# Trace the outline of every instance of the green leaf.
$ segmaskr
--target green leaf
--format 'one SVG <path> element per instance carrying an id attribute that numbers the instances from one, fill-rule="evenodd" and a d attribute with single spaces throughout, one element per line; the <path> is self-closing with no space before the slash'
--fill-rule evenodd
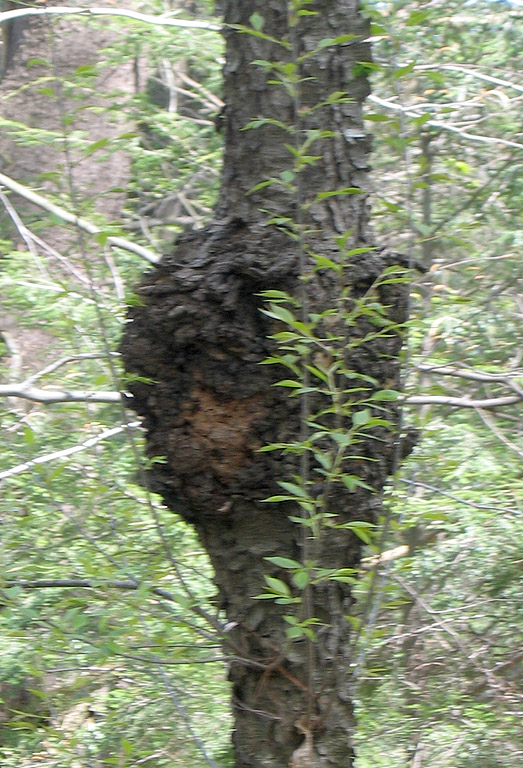
<path id="1" fill-rule="evenodd" d="M 414 60 L 407 65 L 396 69 L 393 74 L 394 79 L 398 79 L 402 77 L 407 74 L 411 73 L 415 65 L 415 61 Z"/>
<path id="2" fill-rule="evenodd" d="M 397 390 L 384 389 L 373 393 L 369 399 L 375 401 L 395 401 L 399 398 L 400 394 Z"/>
<path id="3" fill-rule="evenodd" d="M 290 596 L 290 588 L 286 583 L 279 579 L 274 577 L 268 576 L 264 576 L 267 585 L 273 592 L 284 595 Z"/>
<path id="4" fill-rule="evenodd" d="M 356 428 L 368 423 L 372 419 L 372 414 L 369 408 L 365 408 L 359 411 L 358 411 L 353 414 L 352 419 L 353 424 Z"/>
<path id="5" fill-rule="evenodd" d="M 301 335 L 294 332 L 284 331 L 272 335 L 269 337 L 280 342 L 286 342 L 296 340 L 301 338 Z"/>
<path id="6" fill-rule="evenodd" d="M 269 290 L 258 293 L 257 295 L 267 299 L 286 301 L 290 303 L 296 303 L 294 299 L 287 293 L 283 291 L 279 290 Z"/>
<path id="7" fill-rule="evenodd" d="M 321 380 L 326 383 L 328 383 L 328 378 L 326 374 L 322 371 L 314 366 L 306 365 L 305 368 L 312 374 Z"/>
<path id="8" fill-rule="evenodd" d="M 89 156 L 98 150 L 104 148 L 110 141 L 110 139 L 106 137 L 98 140 L 90 144 L 85 151 L 85 155 Z"/>
<path id="9" fill-rule="evenodd" d="M 344 474 L 342 477 L 342 482 L 347 488 L 350 492 L 354 492 L 357 488 L 361 488 L 372 491 L 374 490 L 370 485 L 366 483 L 357 476 L 356 475 Z"/>
<path id="10" fill-rule="evenodd" d="M 286 170 L 280 173 L 280 175 L 281 179 L 286 183 L 291 183 L 295 178 L 295 173 L 290 170 Z"/>
<path id="11" fill-rule="evenodd" d="M 288 638 L 293 639 L 305 636 L 312 630 L 307 630 L 307 628 L 302 627 L 299 625 L 295 625 L 285 629 L 285 633 Z"/>
<path id="12" fill-rule="evenodd" d="M 374 524 L 363 521 L 355 521 L 355 522 L 343 524 L 341 527 L 352 532 L 366 544 L 370 544 L 372 540 L 372 529 L 375 528 Z"/>
<path id="13" fill-rule="evenodd" d="M 261 31 L 264 27 L 265 21 L 264 19 L 259 13 L 255 12 L 249 17 L 249 21 L 253 28 L 257 31 Z"/>
<path id="14" fill-rule="evenodd" d="M 289 569 L 301 568 L 302 564 L 296 561 L 289 558 L 277 556 L 271 557 L 265 557 L 264 559 L 269 562 L 282 568 Z"/>
<path id="15" fill-rule="evenodd" d="M 295 502 L 296 500 L 295 496 L 279 495 L 275 495 L 266 498 L 261 501 L 268 503 L 275 503 L 285 501 L 291 501 Z M 259 452 L 263 452 L 270 449 L 267 448 L 261 448 Z"/>
<path id="16" fill-rule="evenodd" d="M 364 194 L 364 190 L 358 187 L 349 187 L 341 189 L 322 192 L 318 193 L 315 198 L 316 202 L 324 199 L 342 195 L 355 194 Z"/>
<path id="17" fill-rule="evenodd" d="M 343 44 L 354 40 L 359 38 L 359 36 L 355 34 L 344 34 L 346 35 L 341 35 L 334 38 L 325 38 L 320 41 L 317 46 L 317 49 L 321 49 L 327 47 Z"/>
<path id="18" fill-rule="evenodd" d="M 131 756 L 133 752 L 133 746 L 131 742 L 127 739 L 125 738 L 121 738 L 120 743 L 121 747 L 123 751 L 126 756 Z"/>
<path id="19" fill-rule="evenodd" d="M 414 124 L 419 127 L 428 122 L 432 117 L 429 113 L 426 113 L 416 118 L 413 121 Z"/>
<path id="20" fill-rule="evenodd" d="M 102 246 L 105 246 L 110 235 L 109 233 L 105 231 L 101 231 L 96 234 L 95 238 L 98 243 Z"/>
<path id="21" fill-rule="evenodd" d="M 312 254 L 315 260 L 318 268 L 327 268 L 335 270 L 336 272 L 340 272 L 343 268 L 343 266 L 328 258 L 324 256 L 317 254 Z"/>
<path id="22" fill-rule="evenodd" d="M 23 434 L 24 440 L 27 445 L 31 445 L 34 444 L 35 439 L 35 435 L 33 430 L 30 426 L 26 426 L 24 429 Z"/>
<path id="23" fill-rule="evenodd" d="M 419 24 L 427 19 L 431 14 L 431 10 L 416 10 L 411 12 L 406 22 L 406 26 L 413 26 Z"/>
<path id="24" fill-rule="evenodd" d="M 292 312 L 291 312 L 280 304 L 276 304 L 270 303 L 270 310 L 262 309 L 261 310 L 262 313 L 268 316 L 281 321 L 285 323 L 289 324 L 293 323 L 296 319 Z"/>
<path id="25" fill-rule="evenodd" d="M 278 481 L 278 485 L 280 485 L 285 491 L 301 498 L 310 499 L 309 495 L 304 488 L 299 485 L 292 483 L 284 481 Z"/>
<path id="26" fill-rule="evenodd" d="M 359 630 L 361 625 L 361 618 L 355 616 L 345 615 L 344 617 L 354 630 Z"/>
<path id="27" fill-rule="evenodd" d="M 391 118 L 389 115 L 382 113 L 371 113 L 366 115 L 365 114 L 365 119 L 374 122 L 387 122 L 391 120 Z"/>
<path id="28" fill-rule="evenodd" d="M 53 97 L 57 96 L 56 95 L 55 92 L 52 88 L 48 87 L 42 87 L 37 89 L 37 92 L 42 95 Z"/>
<path id="29" fill-rule="evenodd" d="M 310 581 L 310 577 L 307 571 L 303 570 L 300 570 L 293 574 L 293 581 L 296 587 L 301 590 L 305 588 Z"/>
<path id="30" fill-rule="evenodd" d="M 301 389 L 303 385 L 299 382 L 292 380 L 282 380 L 277 382 L 272 386 L 278 386 L 292 388 Z"/>

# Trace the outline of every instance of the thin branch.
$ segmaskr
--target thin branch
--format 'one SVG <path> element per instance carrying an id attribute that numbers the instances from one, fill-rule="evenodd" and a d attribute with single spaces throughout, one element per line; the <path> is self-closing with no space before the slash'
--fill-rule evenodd
<path id="1" fill-rule="evenodd" d="M 55 361 L 29 377 L 18 386 L 23 387 L 29 387 L 42 377 L 51 373 L 70 362 L 82 360 L 105 359 L 106 355 L 104 354 L 88 353 L 81 353 L 67 356 Z M 118 353 L 112 353 L 116 356 Z"/>
<path id="2" fill-rule="evenodd" d="M 467 379 L 485 382 L 502 382 L 512 386 L 514 383 L 513 376 L 523 376 L 523 371 L 515 371 L 510 374 L 504 373 L 493 373 L 481 371 L 474 369 L 469 369 L 457 368 L 452 366 L 440 365 L 419 364 L 415 366 L 416 369 L 424 372 L 437 374 L 455 376 Z M 520 393 L 523 395 L 523 391 Z"/>
<path id="3" fill-rule="evenodd" d="M 371 570 L 381 565 L 409 555 L 410 551 L 410 547 L 407 545 L 400 545 L 398 546 L 375 555 L 363 558 L 360 566 L 363 571 Z"/>
<path id="4" fill-rule="evenodd" d="M 23 357 L 15 337 L 7 330 L 0 330 L 0 334 L 2 337 L 9 353 L 11 357 L 10 374 L 10 378 L 14 379 L 20 374 L 22 366 Z"/>
<path id="5" fill-rule="evenodd" d="M 414 71 L 424 71 L 432 69 L 458 71 L 484 81 L 514 89 L 523 94 L 523 87 L 510 81 L 495 77 L 491 75 L 487 75 L 468 67 L 451 64 L 436 64 L 434 65 L 419 65 L 414 67 Z"/>
<path id="6" fill-rule="evenodd" d="M 102 582 L 97 582 L 91 579 L 77 578 L 65 578 L 63 579 L 7 580 L 2 583 L 3 588 L 19 587 L 25 589 L 34 590 L 50 588 L 82 588 L 97 589 L 106 588 L 135 591 L 144 586 L 142 582 L 127 580 L 110 580 Z M 150 587 L 149 591 L 158 596 L 171 602 L 179 604 L 179 602 L 172 593 L 167 590 L 157 587 Z"/>
<path id="7" fill-rule="evenodd" d="M 113 428 L 105 431 L 96 436 L 89 439 L 78 445 L 48 454 L 23 463 L 4 471 L 0 472 L 0 480 L 22 473 L 37 466 L 56 460 L 60 460 L 85 450 L 98 444 L 104 440 L 121 433 L 129 429 L 134 429 L 139 427 L 141 422 L 135 421 L 123 426 Z"/>
<path id="8" fill-rule="evenodd" d="M 496 674 L 500 668 L 492 670 L 485 667 L 470 653 L 461 637 L 459 633 L 450 626 L 449 622 L 440 617 L 440 612 L 433 609 L 427 601 L 412 587 L 403 579 L 398 575 L 392 575 L 393 580 L 397 582 L 429 616 L 431 616 L 434 622 L 444 633 L 453 638 L 455 645 L 463 654 L 465 659 L 479 672 L 484 676 L 485 683 L 491 690 L 496 691 L 505 696 L 508 692 L 506 684 L 503 680 L 498 679 Z"/>
<path id="9" fill-rule="evenodd" d="M 452 407 L 456 407 L 480 409 L 490 409 L 515 404 L 523 401 L 523 394 L 518 394 L 501 397 L 478 400 L 474 400 L 464 397 L 458 397 L 439 395 L 410 395 L 398 399 L 411 405 L 426 405 L 435 404 L 448 405 Z"/>
<path id="10" fill-rule="evenodd" d="M 482 143 L 500 145 L 523 149 L 523 144 L 516 142 L 496 137 L 490 137 L 476 134 L 472 134 L 448 123 L 432 119 L 430 119 L 424 124 L 458 134 L 461 138 Z M 380 98 L 374 95 L 369 95 L 368 100 L 390 110 L 398 111 L 411 117 L 418 118 L 428 114 L 411 107 L 405 107 L 392 101 Z"/>
<path id="11" fill-rule="evenodd" d="M 484 423 L 493 433 L 502 444 L 515 453 L 521 458 L 523 459 L 523 451 L 507 437 L 504 434 L 497 426 L 494 422 L 490 414 L 484 412 L 480 409 L 478 409 L 478 414 Z"/>
<path id="12" fill-rule="evenodd" d="M 126 9 L 116 9 L 104 7 L 93 7 L 83 8 L 63 6 L 56 7 L 16 9 L 0 13 L 0 25 L 13 19 L 27 16 L 72 15 L 95 16 L 112 16 L 129 18 L 149 24 L 161 26 L 168 26 L 192 29 L 200 29 L 214 31 L 220 31 L 221 27 L 210 22 L 194 20 L 177 19 L 171 18 L 171 12 L 159 15 L 144 14 Z"/>
<path id="13" fill-rule="evenodd" d="M 62 391 L 58 390 L 43 389 L 35 387 L 26 387 L 22 384 L 9 384 L 5 385 L 0 385 L 0 397 L 19 397 L 36 402 L 49 404 L 56 403 L 90 402 L 91 403 L 117 403 L 130 400 L 131 396 L 117 391 L 66 390 Z"/>
<path id="14" fill-rule="evenodd" d="M 519 513 L 516 510 L 492 505 L 488 505 L 472 502 L 464 499 L 452 493 L 443 490 L 437 487 L 423 482 L 410 480 L 405 478 L 400 478 L 400 482 L 411 486 L 423 488 L 444 496 L 458 502 L 459 503 L 473 508 L 491 510 L 498 512 L 505 512 L 512 515 L 516 515 Z"/>
<path id="15" fill-rule="evenodd" d="M 430 237 L 434 237 L 442 228 L 463 211 L 467 210 L 475 200 L 488 190 L 490 186 L 494 183 L 505 169 L 514 163 L 513 152 L 509 157 L 490 177 L 487 182 L 478 188 L 459 206 L 454 206 L 452 211 L 435 225 L 430 232 Z"/>
<path id="16" fill-rule="evenodd" d="M 76 226 L 87 233 L 94 235 L 99 234 L 103 231 L 99 227 L 84 219 L 79 217 L 63 208 L 53 203 L 32 190 L 4 174 L 0 173 L 0 184 L 8 188 L 25 199 L 43 209 L 48 211 L 63 220 Z M 150 263 L 155 264 L 160 260 L 160 256 L 151 250 L 126 239 L 120 237 L 108 236 L 107 241 L 111 246 L 120 248 L 140 256 Z"/>
<path id="17" fill-rule="evenodd" d="M 28 251 L 35 257 L 37 253 L 31 234 L 27 229 L 11 204 L 7 195 L 0 189 L 0 200 L 4 206 L 8 214 L 16 227 L 18 232 L 26 244 Z"/>

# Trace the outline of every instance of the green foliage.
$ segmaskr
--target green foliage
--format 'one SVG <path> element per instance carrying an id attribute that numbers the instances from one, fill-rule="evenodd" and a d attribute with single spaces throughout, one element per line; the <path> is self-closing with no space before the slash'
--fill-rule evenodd
<path id="1" fill-rule="evenodd" d="M 137 483 L 142 439 L 127 430 L 96 441 L 124 417 L 119 406 L 87 402 L 50 407 L 7 400 L 2 415 L 1 471 L 25 467 L 3 479 L 0 515 L 2 525 L 0 639 L 0 754 L 3 767 L 100 765 L 204 766 L 198 739 L 219 765 L 229 765 L 227 695 L 218 648 L 209 564 L 195 535 Z M 286 637 L 315 639 L 318 621 L 294 614 L 308 585 L 327 579 L 354 584 L 360 607 L 349 620 L 355 631 L 354 679 L 358 700 L 358 768 L 396 768 L 423 763 L 433 768 L 516 767 L 521 763 L 521 558 L 521 414 L 511 407 L 500 412 L 429 405 L 413 407 L 409 416 L 423 431 L 423 439 L 391 487 L 379 529 L 362 520 L 344 524 L 367 545 L 369 560 L 404 544 L 408 554 L 356 575 L 351 569 L 331 570 L 281 557 L 267 558 L 281 576 L 267 576 L 266 598 L 288 607 Z M 518 73 L 522 47 L 515 9 L 498 3 L 427 5 L 370 2 L 376 57 L 371 69 L 376 100 L 368 103 L 369 128 L 375 133 L 373 215 L 380 237 L 429 269 L 412 290 L 406 392 L 481 398 L 506 394 L 508 378 L 521 386 L 518 212 L 521 208 Z M 127 310 L 123 299 L 143 268 L 134 255 L 107 251 L 106 234 L 126 234 L 161 251 L 185 224 L 199 225 L 211 211 L 218 185 L 220 142 L 212 121 L 219 108 L 221 43 L 215 34 L 113 24 L 119 36 L 94 65 L 81 65 L 64 80 L 49 72 L 43 58 L 32 63 L 37 91 L 55 109 L 58 85 L 71 108 L 62 118 L 67 144 L 77 159 L 99 168 L 113 152 L 123 152 L 133 168 L 121 222 L 106 221 L 94 199 L 72 199 L 63 167 L 41 173 L 50 199 L 100 223 L 102 236 L 80 242 L 74 231 L 60 255 L 20 250 L 17 227 L 4 228 L 0 293 L 15 318 L 15 335 L 26 340 L 21 372 L 9 333 L 2 338 L 0 363 L 3 379 L 17 381 L 64 359 L 35 382 L 40 386 L 67 389 L 119 389 L 119 369 L 114 354 Z M 302 443 L 268 445 L 265 449 L 313 455 L 321 483 L 342 483 L 351 492 L 366 483 L 341 465 L 365 434 L 388 425 L 381 409 L 400 395 L 344 368 L 335 335 L 323 332 L 327 315 L 303 316 L 301 306 L 281 291 L 267 291 L 265 314 L 280 323 L 278 355 L 265 361 L 288 371 L 279 383 L 294 397 L 320 394 L 325 404 L 309 417 L 308 436 Z M 283 492 L 266 500 L 298 506 L 295 522 L 315 534 L 335 524 L 322 511 L 320 496 L 300 477 L 279 481 Z M 98 103 L 99 77 L 116 65 L 144 60 L 151 75 L 135 94 L 113 91 Z M 348 326 L 366 316 L 374 332 L 350 343 L 358 344 L 394 331 L 372 291 L 351 306 L 343 295 L 341 311 Z M 328 130 L 288 146 L 289 170 L 264 182 L 295 191 L 302 169 L 319 161 L 312 147 Z M 36 146 L 48 153 L 63 133 L 4 118 L 2 128 L 16 139 L 17 153 Z M 130 123 L 109 140 L 70 126 L 74 117 L 83 112 L 124 118 Z M 315 253 L 316 269 L 344 272 L 360 249 L 348 249 L 346 237 L 339 237 L 340 263 Z M 44 239 L 63 221 L 32 209 L 23 222 Z M 279 86 L 292 92 L 299 82 L 294 68 L 260 60 Z M 427 373 L 426 366 L 488 373 L 494 378 L 480 381 Z M 88 580 L 89 585 L 24 588 L 22 581 Z M 245 31 L 263 40 L 264 16 L 254 12 Z M 90 448 L 39 463 L 34 460 L 91 442 Z M 293 221 L 273 219 L 273 224 L 301 237 Z M 351 426 L 334 430 L 328 419 L 339 413 Z M 360 195 L 356 186 L 317 195 Z M 350 94 L 325 94 L 325 104 L 346 101 Z M 294 2 L 293 20 L 313 10 Z M 402 274 L 389 270 L 379 281 L 402 280 Z M 150 2 L 146 12 L 164 12 L 163 2 Z M 338 45 L 351 40 L 328 38 L 320 46 Z M 292 137 L 292 127 L 271 120 Z M 313 361 L 316 350 L 328 364 Z"/>

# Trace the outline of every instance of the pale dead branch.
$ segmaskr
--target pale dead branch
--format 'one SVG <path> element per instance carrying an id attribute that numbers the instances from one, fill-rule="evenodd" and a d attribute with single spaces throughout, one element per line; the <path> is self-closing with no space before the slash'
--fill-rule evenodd
<path id="1" fill-rule="evenodd" d="M 475 134 L 470 133 L 452 124 L 431 118 L 424 124 L 457 134 L 464 139 L 481 143 L 512 147 L 519 149 L 523 149 L 523 144 L 506 139 Z M 412 107 L 405 107 L 395 102 L 388 99 L 384 99 L 371 94 L 366 98 L 370 101 L 388 110 L 398 111 L 410 117 L 417 118 L 424 116 L 427 113 Z"/>
<path id="2" fill-rule="evenodd" d="M 64 16 L 68 15 L 95 16 L 111 16 L 128 18 L 148 24 L 160 26 L 169 26 L 182 28 L 220 31 L 221 26 L 205 21 L 180 19 L 172 18 L 173 14 L 169 13 L 157 15 L 146 14 L 126 9 L 120 9 L 94 6 L 85 8 L 62 6 L 55 7 L 14 9 L 0 13 L 0 24 L 18 18 L 30 16 Z"/>
<path id="3" fill-rule="evenodd" d="M 57 460 L 62 460 L 70 456 L 90 448 L 109 438 L 126 431 L 130 429 L 135 429 L 140 426 L 140 422 L 135 421 L 123 426 L 116 427 L 104 431 L 98 435 L 87 440 L 80 444 L 33 459 L 0 472 L 0 480 L 19 474 L 41 465 Z"/>
<path id="4" fill-rule="evenodd" d="M 84 231 L 93 235 L 101 234 L 104 231 L 97 226 L 57 205 L 25 186 L 4 174 L 0 173 L 0 184 L 8 188 L 25 199 L 43 209 L 48 211 L 64 221 L 72 224 Z M 151 250 L 126 239 L 120 237 L 108 236 L 106 242 L 111 245 L 136 254 L 148 261 L 150 263 L 155 264 L 160 260 L 160 256 Z"/>

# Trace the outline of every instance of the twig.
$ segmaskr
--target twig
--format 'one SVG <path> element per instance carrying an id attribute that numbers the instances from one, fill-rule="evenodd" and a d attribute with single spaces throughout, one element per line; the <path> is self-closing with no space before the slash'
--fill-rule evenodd
<path id="1" fill-rule="evenodd" d="M 461 504 L 474 508 L 490 510 L 501 512 L 505 512 L 512 515 L 517 515 L 518 511 L 508 508 L 500 507 L 498 506 L 481 504 L 469 501 L 449 492 L 443 490 L 435 486 L 418 481 L 408 480 L 410 479 L 400 478 L 400 482 L 411 486 L 420 487 L 434 492 L 454 500 Z"/>
<path id="2" fill-rule="evenodd" d="M 490 137 L 477 134 L 472 134 L 448 123 L 443 122 L 439 120 L 430 119 L 424 124 L 458 134 L 461 138 L 482 143 L 501 145 L 519 149 L 523 149 L 523 144 L 516 142 L 496 137 Z M 405 107 L 392 101 L 380 98 L 374 95 L 369 95 L 368 100 L 377 104 L 380 106 L 390 110 L 398 111 L 411 117 L 418 118 L 428 114 L 411 107 Z"/>
<path id="3" fill-rule="evenodd" d="M 116 391 L 66 390 L 62 391 L 58 390 L 43 389 L 35 387 L 26 387 L 22 384 L 8 384 L 6 385 L 0 385 L 0 397 L 19 397 L 36 402 L 49 404 L 52 403 L 68 403 L 79 402 L 102 403 L 116 403 L 128 400 L 132 396 Z"/>
<path id="4" fill-rule="evenodd" d="M 0 472 L 0 480 L 22 473 L 34 467 L 56 460 L 60 460 L 85 450 L 117 434 L 119 434 L 129 429 L 134 429 L 140 427 L 140 422 L 136 421 L 123 426 L 113 428 L 105 431 L 94 437 L 90 438 L 81 444 L 33 459 L 6 470 Z"/>
<path id="5" fill-rule="evenodd" d="M 456 407 L 480 409 L 487 409 L 500 407 L 517 403 L 523 401 L 523 393 L 501 397 L 478 400 L 472 400 L 466 397 L 458 397 L 439 395 L 411 395 L 398 398 L 398 400 L 408 403 L 410 405 L 424 405 L 435 404 L 448 405 L 452 407 Z"/>
<path id="6" fill-rule="evenodd" d="M 0 173 L 0 184 L 10 189 L 17 194 L 41 208 L 48 211 L 63 220 L 74 225 L 80 229 L 90 234 L 95 235 L 103 232 L 99 227 L 84 219 L 79 217 L 63 208 L 53 203 L 32 190 L 4 174 Z M 160 260 L 160 256 L 154 252 L 125 238 L 110 236 L 106 240 L 111 246 L 120 248 L 140 256 L 150 263 L 155 264 Z"/>
<path id="7" fill-rule="evenodd" d="M 503 382 L 512 385 L 514 376 L 519 376 L 523 377 L 523 371 L 515 371 L 510 374 L 505 373 L 493 373 L 481 371 L 474 369 L 468 369 L 458 368 L 446 365 L 439 366 L 435 365 L 422 364 L 415 366 L 417 370 L 430 373 L 455 376 L 468 379 L 486 382 Z"/>

